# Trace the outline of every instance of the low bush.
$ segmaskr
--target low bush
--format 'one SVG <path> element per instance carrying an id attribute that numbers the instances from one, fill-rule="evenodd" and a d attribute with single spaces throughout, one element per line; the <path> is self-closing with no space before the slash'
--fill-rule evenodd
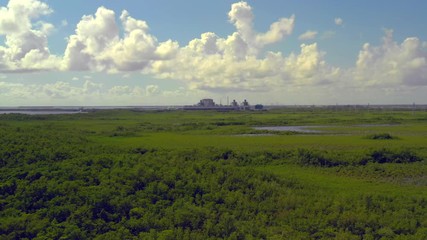
<path id="1" fill-rule="evenodd" d="M 410 163 L 415 162 L 423 160 L 415 154 L 408 150 L 393 151 L 388 149 L 379 149 L 381 150 L 376 150 L 371 153 L 369 157 L 368 161 L 379 163 Z"/>
<path id="2" fill-rule="evenodd" d="M 388 133 L 379 133 L 375 134 L 369 135 L 367 137 L 368 139 L 377 140 L 388 140 L 397 139 L 397 137 L 395 137 Z"/>
<path id="3" fill-rule="evenodd" d="M 304 165 L 316 166 L 325 167 L 333 167 L 341 165 L 346 165 L 347 163 L 339 161 L 339 160 L 326 157 L 325 154 L 323 154 L 319 152 L 307 149 L 298 149 L 296 156 L 299 164 Z"/>

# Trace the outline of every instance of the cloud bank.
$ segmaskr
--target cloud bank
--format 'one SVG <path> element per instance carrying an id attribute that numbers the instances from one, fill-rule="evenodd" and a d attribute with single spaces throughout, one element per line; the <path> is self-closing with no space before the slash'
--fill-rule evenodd
<path id="1" fill-rule="evenodd" d="M 288 54 L 266 50 L 269 45 L 277 43 L 286 44 L 286 39 L 293 34 L 297 17 L 293 15 L 278 19 L 264 32 L 258 32 L 254 27 L 255 16 L 250 5 L 243 1 L 232 4 L 227 17 L 236 30 L 227 36 L 220 36 L 212 32 L 206 32 L 182 46 L 173 39 L 161 42 L 151 33 L 147 22 L 133 18 L 129 12 L 125 10 L 118 15 L 112 10 L 100 6 L 94 14 L 83 16 L 76 26 L 74 33 L 67 38 L 67 45 L 61 57 L 50 53 L 48 41 L 49 35 L 56 27 L 39 19 L 54 12 L 45 2 L 34 0 L 10 0 L 6 6 L 0 8 L 0 34 L 5 40 L 3 45 L 0 44 L 0 73 L 40 71 L 82 71 L 114 73 L 138 72 L 160 79 L 170 79 L 183 82 L 188 89 L 218 92 L 254 91 L 259 92 L 277 91 L 308 86 L 312 87 L 325 86 L 362 88 L 367 87 L 411 86 L 427 86 L 427 58 L 426 43 L 415 37 L 408 38 L 400 43 L 393 40 L 392 31 L 386 31 L 382 44 L 376 47 L 369 43 L 363 44 L 353 67 L 345 69 L 328 64 L 325 60 L 326 53 L 320 50 L 318 43 L 301 44 L 299 51 Z M 85 87 L 77 89 L 68 86 L 63 81 L 54 86 L 49 86 L 51 97 L 56 98 L 68 93 L 78 95 L 85 91 Z M 114 95 L 140 93 L 155 96 L 159 91 L 155 84 L 144 89 L 134 90 L 120 85 L 108 92 Z M 314 40 L 318 31 L 308 31 L 299 36 L 299 40 Z M 335 18 L 335 25 L 343 25 L 342 18 Z M 3 93 L 18 86 L 7 87 L 3 84 Z M 20 86 L 25 92 L 26 86 Z"/>
<path id="2" fill-rule="evenodd" d="M 143 87 L 141 86 L 118 85 L 112 86 L 106 86 L 99 81 L 89 80 L 85 80 L 80 82 L 72 81 L 59 81 L 52 83 L 34 83 L 30 84 L 18 83 L 13 83 L 0 80 L 0 106 L 8 106 L 31 105 L 39 106 L 42 105 L 70 105 L 71 102 L 73 106 L 84 105 L 88 105 L 89 102 L 95 105 L 139 105 L 143 102 L 148 103 L 156 97 L 176 100 L 185 96 L 186 98 L 189 94 L 187 90 L 180 88 L 174 91 L 163 90 L 157 85 L 150 84 Z M 151 101 L 152 104 L 162 104 L 159 102 Z"/>

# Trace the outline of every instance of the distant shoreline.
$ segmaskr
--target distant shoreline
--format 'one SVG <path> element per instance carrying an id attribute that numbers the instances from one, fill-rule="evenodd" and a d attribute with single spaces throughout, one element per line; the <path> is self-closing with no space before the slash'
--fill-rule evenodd
<path id="1" fill-rule="evenodd" d="M 0 114 L 30 114 L 34 115 L 39 114 L 69 114 L 84 113 L 105 110 L 131 110 L 135 111 L 170 110 L 186 110 L 189 105 L 184 105 L 168 106 L 163 106 L 30 106 L 8 107 L 0 107 Z M 374 109 L 381 110 L 379 109 L 396 110 L 427 110 L 427 104 L 392 104 L 388 105 L 383 105 L 264 105 L 264 109 L 270 110 L 277 109 L 330 109 L 341 110 Z M 205 110 L 216 110 L 215 108 Z"/>
<path id="2" fill-rule="evenodd" d="M 140 106 L 6 106 L 0 107 L 0 111 L 59 111 L 57 110 L 66 111 L 93 110 L 125 109 L 182 109 L 191 106 L 196 106 L 194 105 L 162 105 L 146 106 L 142 105 Z M 406 108 L 404 109 L 413 108 L 423 108 L 427 109 L 427 104 L 366 104 L 362 104 L 322 105 L 282 105 L 276 104 L 278 105 L 264 105 L 264 107 L 271 108 L 356 108 Z M 220 107 L 228 107 L 230 106 L 224 105 L 217 105 Z"/>

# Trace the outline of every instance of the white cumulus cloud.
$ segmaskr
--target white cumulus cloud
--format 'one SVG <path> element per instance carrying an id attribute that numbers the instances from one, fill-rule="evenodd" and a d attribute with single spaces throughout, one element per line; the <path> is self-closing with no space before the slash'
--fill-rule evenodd
<path id="1" fill-rule="evenodd" d="M 293 81 L 295 85 L 318 85 L 329 84 L 336 81 L 340 76 L 340 69 L 328 65 L 324 59 L 325 53 L 318 50 L 317 43 L 308 45 L 304 44 L 301 45 L 301 51 L 299 55 L 292 54 L 287 58 L 285 60 L 285 66 L 284 71 L 288 76 Z"/>
<path id="2" fill-rule="evenodd" d="M 126 10 L 122 12 L 120 19 L 124 34 L 123 38 L 120 35 L 120 26 L 116 23 L 115 12 L 104 7 L 100 7 L 94 15 L 84 16 L 78 24 L 76 30 L 75 34 L 69 37 L 63 63 L 63 70 L 90 70 L 111 72 L 144 70 L 154 60 L 161 60 L 173 57 L 178 47 L 177 43 L 170 40 L 163 42 L 159 42 L 154 36 L 150 34 L 148 24 L 144 21 L 132 18 Z"/>
<path id="3" fill-rule="evenodd" d="M 282 40 L 286 36 L 290 35 L 293 32 L 295 16 L 291 16 L 290 18 L 282 18 L 277 21 L 271 24 L 268 32 L 262 33 L 258 33 L 254 30 L 253 25 L 254 15 L 253 15 L 251 6 L 246 2 L 241 1 L 237 3 L 232 4 L 230 12 L 228 14 L 230 23 L 233 23 L 237 30 L 237 33 L 239 36 L 248 46 L 252 50 L 260 49 L 266 45 Z"/>
<path id="4" fill-rule="evenodd" d="M 245 2 L 239 2 L 232 5 L 229 14 L 228 12 L 229 20 L 235 27 L 237 31 L 226 37 L 221 37 L 211 32 L 201 34 L 200 38 L 194 39 L 185 46 L 180 48 L 175 58 L 165 61 L 154 61 L 151 68 L 151 73 L 160 78 L 178 79 L 186 82 L 190 89 L 195 89 L 215 91 L 259 91 L 268 90 L 273 87 L 281 84 L 288 79 L 283 79 L 285 66 L 285 58 L 279 53 L 270 52 L 262 53 L 265 46 L 279 41 L 292 33 L 294 26 L 295 17 L 282 18 L 270 25 L 270 29 L 266 32 L 260 33 L 255 30 L 253 24 L 254 16 L 252 12 L 252 8 Z"/>
<path id="5" fill-rule="evenodd" d="M 363 49 L 360 51 L 354 71 L 354 78 L 361 84 L 369 86 L 373 86 L 377 85 L 382 86 L 398 85 L 415 86 L 427 86 L 427 47 L 416 37 L 407 38 L 400 44 L 393 40 L 393 31 L 387 29 L 381 46 L 373 46 L 368 43 L 364 44 Z"/>
<path id="6" fill-rule="evenodd" d="M 19 72 L 43 70 L 55 69 L 59 62 L 59 57 L 50 54 L 47 38 L 49 34 L 54 28 L 52 24 L 41 21 L 33 22 L 42 16 L 48 15 L 53 12 L 47 4 L 37 0 L 10 0 L 6 7 L 0 6 L 0 35 L 5 35 L 5 45 L 0 45 L 0 71 L 7 72 Z"/>

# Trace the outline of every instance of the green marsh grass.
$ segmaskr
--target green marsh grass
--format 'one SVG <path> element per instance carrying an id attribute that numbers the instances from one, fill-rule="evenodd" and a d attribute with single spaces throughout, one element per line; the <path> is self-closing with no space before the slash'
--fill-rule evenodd
<path id="1" fill-rule="evenodd" d="M 0 115 L 0 195 L 0 239 L 91 239 L 97 237 L 101 239 L 180 239 L 185 235 L 189 239 L 427 239 L 427 111 L 401 111 L 353 108 L 312 108 L 288 108 L 259 112 L 134 111 L 124 110 L 111 110 L 72 115 L 42 116 Z M 254 126 L 312 126 L 321 132 L 315 134 L 253 130 Z M 400 163 L 393 157 L 406 152 L 420 161 Z M 376 161 L 360 162 L 374 153 L 381 157 L 391 157 L 392 163 Z M 391 140 L 373 140 L 365 137 L 379 133 L 387 133 L 396 138 Z M 317 164 L 326 159 L 328 164 Z"/>

